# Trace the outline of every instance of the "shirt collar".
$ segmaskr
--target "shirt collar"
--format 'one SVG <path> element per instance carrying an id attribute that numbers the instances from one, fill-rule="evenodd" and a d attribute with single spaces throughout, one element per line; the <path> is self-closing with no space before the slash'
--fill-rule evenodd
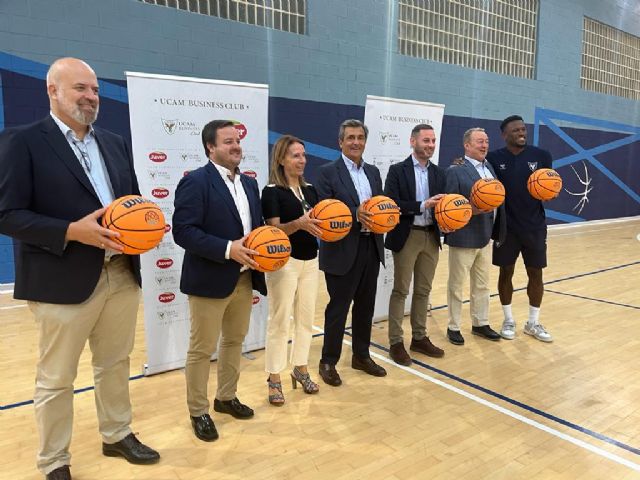
<path id="1" fill-rule="evenodd" d="M 61 131 L 65 137 L 73 141 L 80 141 L 77 137 L 74 131 L 51 111 L 50 110 L 50 115 Z M 92 123 L 91 125 L 90 123 L 88 132 L 83 141 L 86 142 L 91 139 L 95 138 L 95 134 Z"/>
<path id="2" fill-rule="evenodd" d="M 479 161 L 471 158 L 465 155 L 465 157 L 464 158 L 472 164 L 476 169 L 481 166 L 484 166 L 486 162 L 486 158 L 484 161 Z"/>
<path id="3" fill-rule="evenodd" d="M 211 160 L 210 161 L 220 174 L 221 175 L 223 179 L 229 179 L 231 182 L 231 171 L 225 167 L 217 164 Z M 240 170 L 237 166 L 235 172 L 235 176 L 237 176 L 233 178 L 240 178 L 238 177 L 241 173 Z"/>
<path id="4" fill-rule="evenodd" d="M 364 164 L 364 160 L 361 160 L 360 166 L 356 165 L 356 163 L 352 160 L 347 157 L 343 154 L 341 154 L 343 160 L 348 169 L 351 170 L 358 171 L 363 168 Z"/>
<path id="5" fill-rule="evenodd" d="M 424 167 L 423 167 L 413 154 L 411 154 L 411 156 L 413 163 L 414 168 L 417 167 L 424 169 L 426 169 L 429 167 L 430 161 L 427 161 L 427 162 Z"/>

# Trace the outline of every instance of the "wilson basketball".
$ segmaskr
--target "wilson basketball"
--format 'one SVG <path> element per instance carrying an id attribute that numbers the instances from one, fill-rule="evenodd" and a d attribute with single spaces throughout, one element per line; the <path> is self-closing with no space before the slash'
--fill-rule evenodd
<path id="1" fill-rule="evenodd" d="M 435 217 L 437 222 L 441 229 L 452 230 L 457 230 L 465 226 L 470 220 L 472 216 L 472 208 L 470 203 L 464 196 L 457 194 L 447 194 L 438 202 L 435 208 Z"/>
<path id="2" fill-rule="evenodd" d="M 498 179 L 479 179 L 473 186 L 470 193 L 470 200 L 473 205 L 482 210 L 492 210 L 503 204 L 505 197 L 505 190 L 503 185 Z"/>
<path id="3" fill-rule="evenodd" d="M 545 169 L 539 169 L 533 172 L 528 179 L 527 186 L 529 193 L 536 199 L 544 201 L 552 200 L 558 196 L 562 188 L 562 180 L 559 174 L 554 169 L 543 168 Z"/>
<path id="4" fill-rule="evenodd" d="M 378 195 L 371 198 L 365 202 L 363 208 L 371 214 L 371 232 L 379 234 L 386 233 L 394 229 L 399 222 L 400 214 L 400 210 L 396 203 L 391 198 L 382 195 Z"/>
<path id="5" fill-rule="evenodd" d="M 272 272 L 280 269 L 288 262 L 291 252 L 291 245 L 288 236 L 280 229 L 273 226 L 265 225 L 252 230 L 245 240 L 244 246 L 250 249 L 257 251 L 257 255 L 252 256 L 253 260 L 258 264 L 257 270 L 263 272 Z"/>
<path id="6" fill-rule="evenodd" d="M 352 215 L 347 205 L 340 201 L 335 199 L 325 199 L 320 202 L 314 207 L 310 213 L 310 217 L 322 221 L 317 226 L 322 232 L 320 239 L 327 242 L 334 242 L 342 239 L 349 233 L 353 222 Z"/>
<path id="7" fill-rule="evenodd" d="M 157 246 L 162 239 L 165 232 L 165 220 L 162 210 L 153 202 L 137 195 L 127 195 L 114 200 L 108 207 L 102 219 L 102 225 L 110 230 L 120 233 L 120 237 L 112 239 L 124 247 L 123 253 L 132 255 L 141 254 Z"/>

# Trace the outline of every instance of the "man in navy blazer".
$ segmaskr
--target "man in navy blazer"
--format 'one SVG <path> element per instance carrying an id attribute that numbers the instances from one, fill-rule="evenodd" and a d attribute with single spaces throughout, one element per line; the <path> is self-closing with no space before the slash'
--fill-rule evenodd
<path id="1" fill-rule="evenodd" d="M 352 367 L 374 376 L 385 376 L 387 372 L 370 358 L 369 350 L 372 322 L 380 263 L 384 264 L 384 251 L 382 235 L 370 232 L 369 214 L 363 208 L 363 203 L 373 196 L 382 194 L 382 183 L 379 171 L 375 166 L 365 163 L 362 157 L 369 129 L 360 121 L 351 119 L 342 122 L 339 132 L 339 144 L 343 153 L 340 158 L 319 168 L 316 185 L 320 200 L 330 198 L 340 200 L 348 206 L 353 216 L 352 228 L 346 237 L 336 242 L 321 242 L 319 252 L 319 267 L 324 273 L 330 299 L 325 311 L 324 342 L 318 371 L 324 382 L 334 387 L 341 385 L 342 381 L 335 367 L 340 358 L 347 315 L 352 302 Z"/>
<path id="2" fill-rule="evenodd" d="M 399 225 L 387 234 L 384 246 L 393 252 L 394 264 L 394 285 L 389 301 L 388 331 L 390 348 L 390 356 L 396 363 L 407 366 L 411 365 L 412 361 L 404 346 L 402 324 L 404 317 L 406 299 L 413 278 L 413 292 L 410 315 L 412 334 L 410 350 L 432 357 L 443 357 L 444 351 L 433 344 L 427 335 L 426 325 L 429 297 L 441 247 L 439 227 L 434 218 L 433 209 L 443 195 L 445 188 L 445 172 L 430 161 L 436 147 L 436 138 L 433 126 L 426 124 L 419 124 L 412 129 L 410 141 L 413 152 L 408 158 L 401 162 L 391 165 L 385 181 L 385 194 L 394 200 L 400 208 L 401 214 Z"/>
<path id="3" fill-rule="evenodd" d="M 98 115 L 99 100 L 97 78 L 90 66 L 78 59 L 62 58 L 52 64 L 47 75 L 47 87 L 51 112 L 46 118 L 33 124 L 5 130 L 0 137 L 0 232 L 14 238 L 16 277 L 14 298 L 27 300 L 39 326 L 40 348 L 34 402 L 41 441 L 37 461 L 38 467 L 48 479 L 61 480 L 70 479 L 70 445 L 73 420 L 73 387 L 80 355 L 88 339 L 92 353 L 97 411 L 104 455 L 122 456 L 132 463 L 153 463 L 159 461 L 159 454 L 139 442 L 131 431 L 131 408 L 128 389 L 130 353 L 133 347 L 140 289 L 139 257 L 121 254 L 122 247 L 113 240 L 118 234 L 102 227 L 98 222 L 109 203 L 119 196 L 139 193 L 130 148 L 121 137 L 93 125 Z"/>
<path id="4" fill-rule="evenodd" d="M 502 204 L 499 216 L 496 211 L 486 212 L 473 207 L 473 216 L 467 225 L 461 229 L 445 235 L 445 242 L 449 247 L 449 257 L 448 302 L 449 322 L 447 333 L 450 342 L 455 345 L 464 345 L 464 338 L 460 332 L 463 284 L 465 277 L 470 276 L 470 310 L 472 322 L 472 334 L 497 342 L 502 337 L 489 326 L 488 314 L 489 310 L 489 275 L 491 263 L 491 237 L 499 242 L 503 240 L 506 233 Z M 460 194 L 469 199 L 471 189 L 475 182 L 483 178 L 496 178 L 495 171 L 486 158 L 489 146 L 489 138 L 482 128 L 471 128 L 464 133 L 463 140 L 465 155 L 463 161 L 455 162 L 446 172 L 446 192 Z"/>
<path id="5" fill-rule="evenodd" d="M 217 365 L 218 386 L 213 410 L 242 419 L 253 417 L 253 410 L 239 401 L 236 395 L 243 341 L 248 330 L 252 306 L 253 288 L 266 296 L 265 274 L 253 270 L 257 265 L 251 257 L 255 252 L 242 245 L 249 232 L 263 224 L 258 185 L 254 179 L 240 173 L 238 166 L 242 158 L 239 134 L 230 120 L 213 120 L 202 129 L 202 143 L 209 162 L 181 179 L 175 193 L 175 208 L 173 218 L 173 234 L 175 242 L 185 249 L 180 287 L 182 292 L 189 296 L 191 334 L 185 369 L 187 389 L 187 403 L 195 436 L 204 441 L 212 441 L 218 438 L 217 430 L 209 414 L 210 406 L 207 390 L 211 356 L 215 351 L 221 334 Z"/>

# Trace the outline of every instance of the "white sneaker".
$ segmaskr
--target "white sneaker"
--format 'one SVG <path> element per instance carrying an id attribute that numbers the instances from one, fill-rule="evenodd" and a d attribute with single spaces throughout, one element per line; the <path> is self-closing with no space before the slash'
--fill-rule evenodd
<path id="1" fill-rule="evenodd" d="M 551 334 L 548 333 L 544 327 L 540 324 L 531 325 L 529 322 L 527 322 L 524 329 L 524 333 L 533 336 L 537 339 L 544 342 L 552 342 L 553 338 Z"/>
<path id="2" fill-rule="evenodd" d="M 515 331 L 516 327 L 514 319 L 504 320 L 500 333 L 501 337 L 508 340 L 511 340 L 515 338 Z"/>

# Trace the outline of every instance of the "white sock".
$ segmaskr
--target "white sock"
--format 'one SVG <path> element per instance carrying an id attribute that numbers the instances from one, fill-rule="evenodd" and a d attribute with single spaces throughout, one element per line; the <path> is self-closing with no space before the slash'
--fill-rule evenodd
<path id="1" fill-rule="evenodd" d="M 534 307 L 530 305 L 529 308 L 529 314 L 528 323 L 531 325 L 537 325 L 539 322 L 540 307 Z"/>
<path id="2" fill-rule="evenodd" d="M 511 304 L 507 304 L 509 305 L 502 305 L 504 316 L 505 321 L 509 320 L 513 320 L 512 312 L 512 308 Z"/>

